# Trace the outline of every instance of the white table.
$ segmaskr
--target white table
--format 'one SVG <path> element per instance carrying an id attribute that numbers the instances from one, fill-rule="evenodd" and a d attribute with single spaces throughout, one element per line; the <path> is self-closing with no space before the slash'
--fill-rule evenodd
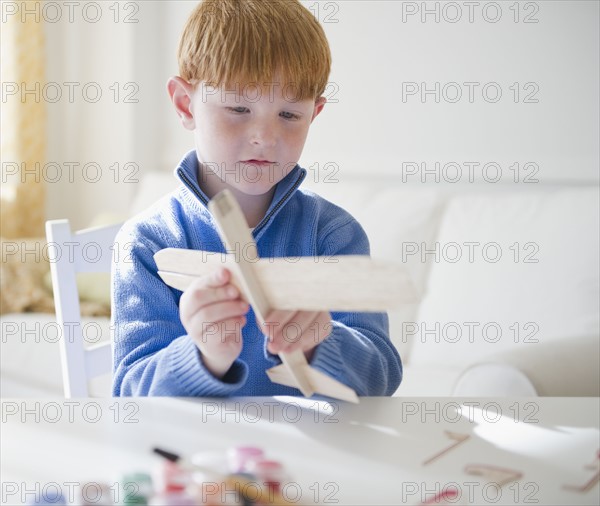
<path id="1" fill-rule="evenodd" d="M 597 482 L 585 492 L 567 488 L 591 481 L 598 471 L 600 401 L 596 398 L 471 399 L 442 398 L 363 398 L 359 405 L 286 397 L 217 399 L 177 399 L 173 398 L 56 400 L 6 399 L 2 401 L 1 461 L 3 504 L 21 504 L 22 492 L 47 484 L 113 480 L 126 471 L 151 471 L 159 459 L 149 451 L 156 445 L 187 456 L 200 451 L 224 452 L 233 445 L 261 446 L 269 457 L 282 461 L 296 485 L 287 491 L 302 495 L 299 504 L 312 503 L 351 505 L 418 504 L 432 499 L 435 494 L 454 483 L 463 496 L 453 504 L 599 504 L 599 487 Z M 492 465 L 510 470 L 493 478 L 474 474 L 483 465 Z M 513 479 L 499 489 L 487 482 Z"/>

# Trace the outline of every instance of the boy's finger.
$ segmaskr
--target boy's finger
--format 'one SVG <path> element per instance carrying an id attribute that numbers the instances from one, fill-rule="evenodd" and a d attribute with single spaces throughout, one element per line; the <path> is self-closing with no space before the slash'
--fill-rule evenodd
<path id="1" fill-rule="evenodd" d="M 203 308 L 202 315 L 205 321 L 210 322 L 215 322 L 229 319 L 240 316 L 244 316 L 248 311 L 249 307 L 247 303 L 239 300 L 231 301 L 215 303 Z"/>
<path id="2" fill-rule="evenodd" d="M 197 291 L 194 298 L 194 301 L 197 305 L 197 309 L 215 303 L 239 298 L 239 291 L 232 283 L 215 288 L 208 288 Z"/>
<path id="3" fill-rule="evenodd" d="M 311 322 L 318 316 L 319 312 L 303 311 L 279 310 L 273 310 L 268 316 L 263 327 L 269 331 L 270 337 L 276 337 L 281 334 L 289 326 L 305 328 L 306 324 Z"/>
<path id="4" fill-rule="evenodd" d="M 311 313 L 300 311 L 295 312 L 291 311 L 285 311 L 285 315 L 283 315 L 280 321 L 274 323 L 268 327 L 268 336 L 270 341 L 267 347 L 268 351 L 272 353 L 280 353 L 287 350 L 291 342 L 294 343 L 301 339 L 309 322 L 313 320 L 307 316 Z"/>
<path id="5" fill-rule="evenodd" d="M 197 312 L 209 305 L 230 300 L 234 300 L 240 298 L 240 292 L 235 286 L 230 283 L 216 288 L 206 288 L 201 285 L 191 285 L 189 289 L 182 295 L 182 299 L 180 305 L 181 311 L 181 315 L 183 319 L 191 318 Z"/>
<path id="6" fill-rule="evenodd" d="M 330 314 L 327 312 L 300 311 L 284 325 L 279 333 L 272 341 L 267 348 L 271 353 L 288 353 L 300 349 L 305 350 L 314 348 L 316 346 L 330 335 L 332 328 L 330 321 Z M 272 351 L 273 348 L 278 351 Z"/>
<path id="7" fill-rule="evenodd" d="M 201 312 L 197 312 L 190 320 L 190 326 L 196 330 L 202 332 L 211 326 L 220 322 L 240 317 L 245 317 L 249 306 L 245 303 L 240 301 L 229 301 L 227 302 L 221 302 L 207 306 Z"/>
<path id="8" fill-rule="evenodd" d="M 297 327 L 298 315 L 303 312 L 297 311 L 298 312 L 287 310 L 272 310 L 265 318 L 265 322 L 258 322 L 263 333 L 268 337 L 269 341 L 267 348 L 268 352 L 276 354 L 279 353 L 286 347 L 284 342 L 284 329 L 286 325 Z M 296 328 L 295 328 L 291 329 L 293 335 Z"/>
<path id="9" fill-rule="evenodd" d="M 225 284 L 229 281 L 230 273 L 225 267 L 219 267 L 218 269 L 207 275 L 195 278 L 185 291 L 184 294 L 194 292 L 200 289 L 211 288 L 216 288 Z"/>
<path id="10" fill-rule="evenodd" d="M 268 330 L 272 334 L 277 331 L 281 329 L 282 325 L 292 319 L 296 313 L 296 312 L 288 310 L 278 310 L 273 310 L 265 316 L 265 322 L 259 322 L 263 330 Z"/>
<path id="11" fill-rule="evenodd" d="M 228 269 L 224 267 L 219 267 L 212 273 L 206 277 L 206 282 L 205 287 L 218 287 L 223 285 L 229 282 L 231 275 Z"/>

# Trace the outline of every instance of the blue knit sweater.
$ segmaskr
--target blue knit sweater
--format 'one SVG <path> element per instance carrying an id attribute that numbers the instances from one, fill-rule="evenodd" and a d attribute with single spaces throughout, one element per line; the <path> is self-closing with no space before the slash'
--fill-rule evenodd
<path id="1" fill-rule="evenodd" d="M 159 250 L 170 247 L 219 252 L 225 251 L 212 217 L 207 208 L 208 199 L 197 183 L 198 163 L 195 151 L 190 151 L 174 172 L 183 184 L 144 212 L 126 222 L 116 238 L 117 258 L 113 268 L 112 308 L 114 335 L 113 395 L 118 396 L 231 396 L 301 395 L 298 389 L 272 383 L 264 371 L 282 361 L 267 351 L 265 337 L 258 328 L 251 308 L 242 332 L 243 350 L 223 379 L 217 379 L 208 372 L 201 361 L 200 352 L 181 324 L 178 308 L 181 292 L 168 286 L 159 278 L 153 256 Z M 366 233 L 350 214 L 319 196 L 299 187 L 307 173 L 297 165 L 278 185 L 267 213 L 253 231 L 260 257 L 370 254 Z M 331 336 L 318 345 L 311 360 L 312 366 L 353 388 L 360 395 L 392 395 L 400 383 L 402 372 L 400 357 L 388 337 L 388 319 L 386 313 L 363 313 L 333 312 Z"/>

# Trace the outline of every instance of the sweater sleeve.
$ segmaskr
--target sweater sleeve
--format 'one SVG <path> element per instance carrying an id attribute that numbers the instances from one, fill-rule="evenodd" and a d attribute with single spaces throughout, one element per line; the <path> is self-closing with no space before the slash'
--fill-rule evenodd
<path id="1" fill-rule="evenodd" d="M 389 337 L 389 325 L 387 313 L 333 312 L 332 317 L 332 328 L 329 337 L 318 345 L 312 358 L 311 365 L 355 390 L 359 396 L 390 396 L 397 390 L 402 378 L 402 366 L 400 357 Z M 319 243 L 319 255 L 329 256 L 338 255 L 369 255 L 370 251 L 368 239 L 360 224 L 348 216 L 341 222 L 337 219 L 325 232 Z"/>
<path id="2" fill-rule="evenodd" d="M 181 292 L 167 286 L 159 277 L 153 255 L 164 246 L 147 230 L 140 234 L 139 227 L 126 224 L 118 235 L 115 245 L 116 258 L 113 264 L 112 281 L 113 373 L 113 396 L 225 396 L 233 394 L 247 380 L 248 368 L 244 362 L 237 360 L 222 380 L 215 378 L 203 365 L 198 348 L 187 334 L 180 321 L 178 303 Z"/>

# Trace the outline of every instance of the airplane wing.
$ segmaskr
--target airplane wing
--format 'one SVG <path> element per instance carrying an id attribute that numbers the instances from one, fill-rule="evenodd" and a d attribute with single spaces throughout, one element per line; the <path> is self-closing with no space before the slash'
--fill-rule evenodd
<path id="1" fill-rule="evenodd" d="M 401 264 L 372 259 L 367 256 L 348 255 L 329 257 L 292 257 L 264 258 L 254 261 L 252 265 L 258 282 L 264 289 L 270 305 L 274 308 L 283 310 L 330 311 L 382 311 L 396 309 L 405 304 L 418 302 L 419 296 L 406 268 Z M 154 256 L 161 277 L 168 285 L 183 291 L 197 277 L 208 274 L 220 266 L 228 268 L 233 274 L 233 282 L 248 300 L 238 269 L 237 254 L 229 254 L 171 248 L 158 251 Z"/>

